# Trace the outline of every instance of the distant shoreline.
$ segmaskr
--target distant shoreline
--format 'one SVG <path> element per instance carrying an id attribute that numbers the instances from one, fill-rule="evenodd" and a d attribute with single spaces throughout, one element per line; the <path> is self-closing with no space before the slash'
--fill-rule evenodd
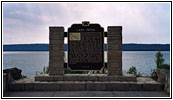
<path id="1" fill-rule="evenodd" d="M 159 51 L 157 50 L 164 51 L 170 51 L 170 44 L 123 44 L 123 51 Z M 9 44 L 7 45 L 3 45 L 3 51 L 49 51 L 49 44 Z M 104 44 L 104 51 L 107 51 L 107 44 Z M 64 51 L 67 51 L 67 44 L 65 44 L 64 47 Z"/>

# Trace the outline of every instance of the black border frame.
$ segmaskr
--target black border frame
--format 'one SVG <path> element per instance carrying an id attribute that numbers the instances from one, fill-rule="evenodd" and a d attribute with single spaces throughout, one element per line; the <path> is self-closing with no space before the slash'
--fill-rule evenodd
<path id="1" fill-rule="evenodd" d="M 32 97 L 32 98 L 27 97 L 29 98 L 25 97 L 27 98 L 21 97 L 19 98 L 15 97 L 17 98 L 13 98 L 7 97 L 3 98 L 2 93 L 3 93 L 3 89 L 2 82 L 3 82 L 2 78 L 3 74 L 2 59 L 3 59 L 2 56 L 2 50 L 3 52 L 2 47 L 1 50 L 1 99 L 172 99 L 172 69 L 171 71 L 171 75 L 170 73 L 171 77 L 170 76 L 171 80 L 171 88 L 170 86 L 171 90 L 170 88 L 171 93 L 170 94 L 170 98 L 156 98 L 158 97 L 152 98 L 148 97 L 144 98 L 143 96 L 143 98 L 133 97 L 127 98 L 129 97 L 125 98 L 126 97 L 122 98 L 124 97 L 121 98 L 117 97 L 119 98 L 114 97 L 110 98 L 103 97 L 97 98 L 80 98 L 82 97 L 76 98 L 69 98 L 71 97 L 67 98 L 68 97 L 60 98 L 61 97 L 57 98 L 59 97 L 55 98 L 46 98 L 48 97 L 44 98 L 38 97 L 39 98 L 35 97 L 36 98 Z M 1 47 L 4 46 L 2 44 L 3 40 L 2 42 L 2 33 L 3 35 L 2 28 L 2 7 L 3 9 L 2 4 L 5 2 L 34 2 L 32 3 L 37 2 L 134 2 L 138 3 L 143 2 L 165 2 L 170 3 L 171 7 L 170 8 L 171 14 L 170 18 L 171 16 L 171 24 L 170 22 L 171 26 L 170 24 L 171 30 L 171 36 L 170 34 L 171 38 L 170 43 L 171 43 L 170 48 L 171 46 L 170 51 L 170 65 L 172 68 L 172 1 L 1 1 Z"/>

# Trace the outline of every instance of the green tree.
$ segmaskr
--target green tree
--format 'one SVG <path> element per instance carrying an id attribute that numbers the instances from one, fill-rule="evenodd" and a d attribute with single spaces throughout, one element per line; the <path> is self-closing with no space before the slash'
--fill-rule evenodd
<path id="1" fill-rule="evenodd" d="M 160 68 L 163 63 L 164 63 L 163 54 L 159 51 L 155 54 L 156 60 L 155 61 L 158 69 L 159 68 Z"/>

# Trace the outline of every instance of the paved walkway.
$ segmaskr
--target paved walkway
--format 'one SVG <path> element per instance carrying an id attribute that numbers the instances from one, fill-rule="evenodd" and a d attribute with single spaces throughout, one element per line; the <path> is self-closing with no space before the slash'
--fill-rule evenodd
<path id="1" fill-rule="evenodd" d="M 6 92 L 4 95 L 4 97 L 168 97 L 169 99 L 169 95 L 166 93 L 162 91 L 17 91 L 13 92 Z"/>

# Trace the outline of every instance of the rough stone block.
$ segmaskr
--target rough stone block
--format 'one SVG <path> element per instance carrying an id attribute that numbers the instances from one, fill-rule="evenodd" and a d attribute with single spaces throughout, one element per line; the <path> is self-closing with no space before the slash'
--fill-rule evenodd
<path id="1" fill-rule="evenodd" d="M 110 36 L 110 34 L 107 38 L 107 40 L 110 40 L 106 42 L 109 43 L 110 42 L 111 44 L 111 41 L 116 40 L 122 41 L 122 36 L 120 35 L 116 35 Z"/>
<path id="2" fill-rule="evenodd" d="M 135 84 L 129 84 L 129 91 L 141 91 L 141 84 L 133 83 Z"/>
<path id="3" fill-rule="evenodd" d="M 39 83 L 34 83 L 34 90 L 39 91 L 55 91 L 59 90 L 59 85 L 58 85 L 55 83 L 49 82 L 49 84 L 46 82 L 43 82 Z"/>
<path id="4" fill-rule="evenodd" d="M 107 83 L 105 82 L 95 82 L 95 91 L 103 91 L 107 89 Z"/>
<path id="5" fill-rule="evenodd" d="M 109 45 L 109 43 L 107 47 L 109 51 L 122 51 L 122 45 L 116 45 L 118 44 L 112 45 L 113 44 Z"/>
<path id="6" fill-rule="evenodd" d="M 108 71 L 110 68 L 110 70 L 115 71 L 121 71 L 122 69 L 122 63 L 117 61 L 118 60 L 114 60 L 112 61 L 108 60 L 109 62 L 107 64 Z M 113 62 L 115 63 L 110 63 Z"/>
<path id="7" fill-rule="evenodd" d="M 122 26 L 108 26 L 108 31 L 121 31 L 122 30 Z"/>
<path id="8" fill-rule="evenodd" d="M 122 70 L 116 70 L 108 69 L 108 76 L 122 76 Z"/>
<path id="9" fill-rule="evenodd" d="M 53 46 L 51 45 L 55 46 L 63 46 L 64 42 L 64 40 L 49 40 L 49 45 L 50 45 Z M 61 47 L 61 48 L 62 48 L 63 47 Z"/>
<path id="10" fill-rule="evenodd" d="M 122 63 L 121 59 L 113 59 L 110 58 L 110 60 L 109 58 L 107 63 L 111 69 L 111 67 L 115 67 L 118 66 L 119 68 Z"/>
<path id="11" fill-rule="evenodd" d="M 108 76 L 99 76 L 98 79 L 98 81 L 108 81 Z"/>
<path id="12" fill-rule="evenodd" d="M 72 82 L 66 82 L 62 84 L 60 84 L 60 90 L 65 91 L 85 91 L 86 90 L 86 86 L 85 82 L 79 82 L 81 83 L 77 82 L 73 83 L 75 82 L 71 83 Z"/>
<path id="13" fill-rule="evenodd" d="M 95 89 L 95 83 L 92 81 L 87 81 L 86 84 L 86 90 L 89 91 L 94 91 Z"/>
<path id="14" fill-rule="evenodd" d="M 122 41 L 120 37 L 120 39 L 110 39 L 109 37 L 109 41 L 108 44 L 111 45 L 122 45 Z"/>
<path id="15" fill-rule="evenodd" d="M 60 76 L 57 75 L 53 76 L 53 81 L 63 81 L 63 76 Z"/>
<path id="16" fill-rule="evenodd" d="M 111 64 L 118 63 L 116 64 L 121 63 L 123 62 L 121 61 L 122 59 L 121 60 L 122 57 L 118 59 L 117 57 L 117 59 L 109 56 L 108 55 L 109 59 L 107 58 L 108 61 L 107 64 Z M 111 60 L 111 58 L 112 58 L 112 59 Z"/>
<path id="17" fill-rule="evenodd" d="M 24 86 L 24 90 L 27 91 L 33 91 L 34 89 L 34 84 L 32 83 L 25 83 Z"/>
<path id="18" fill-rule="evenodd" d="M 59 70 L 59 74 L 62 75 L 64 75 L 64 70 Z"/>
<path id="19" fill-rule="evenodd" d="M 49 36 L 49 40 L 64 40 L 64 34 L 54 34 Z"/>
<path id="20" fill-rule="evenodd" d="M 52 57 L 59 57 L 63 59 L 64 59 L 65 53 L 64 51 L 51 51 L 50 53 L 49 51 L 49 56 Z"/>
<path id="21" fill-rule="evenodd" d="M 58 72 L 60 71 L 50 71 L 49 74 L 50 76 L 59 75 L 64 75 L 61 73 Z"/>
<path id="22" fill-rule="evenodd" d="M 63 70 L 64 68 L 64 62 L 58 62 L 58 60 L 55 64 L 55 62 L 50 62 L 49 65 L 50 68 L 48 69 L 53 70 Z"/>
<path id="23" fill-rule="evenodd" d="M 112 67 L 111 71 L 109 68 L 108 70 L 110 70 L 108 73 L 109 75 L 109 72 L 113 74 L 117 72 L 119 73 L 120 70 L 120 73 L 122 69 L 113 69 Z M 114 76 L 116 76 L 115 74 Z M 117 76 L 119 76 L 118 74 Z"/>
<path id="24" fill-rule="evenodd" d="M 107 57 L 108 55 L 111 61 L 111 57 L 112 59 L 116 57 L 117 60 L 121 60 L 122 58 L 122 51 L 120 50 L 109 50 L 107 53 Z"/>
<path id="25" fill-rule="evenodd" d="M 164 85 L 162 84 L 142 84 L 142 90 L 145 91 L 163 91 L 164 89 Z"/>
<path id="26" fill-rule="evenodd" d="M 35 79 L 35 81 L 53 81 L 53 76 L 36 76 Z"/>
<path id="27" fill-rule="evenodd" d="M 96 76 L 89 76 L 88 79 L 88 81 L 98 81 L 98 77 Z"/>
<path id="28" fill-rule="evenodd" d="M 59 58 L 51 57 L 53 58 L 48 58 L 50 59 L 49 64 L 50 65 L 56 65 L 61 64 L 58 66 L 62 66 L 63 63 L 64 65 L 64 60 L 60 58 Z"/>
<path id="29" fill-rule="evenodd" d="M 49 32 L 51 33 L 48 33 L 52 35 L 55 34 L 62 34 L 63 33 L 64 35 L 64 27 L 49 27 Z"/>
<path id="30" fill-rule="evenodd" d="M 110 31 L 110 33 L 109 31 L 107 35 L 108 39 L 111 39 L 109 37 L 122 37 L 122 32 L 120 31 Z M 123 38 L 119 38 L 121 39 Z"/>
<path id="31" fill-rule="evenodd" d="M 129 87 L 129 84 L 125 83 L 121 83 L 111 82 L 107 85 L 107 90 L 112 91 L 127 91 Z"/>
<path id="32" fill-rule="evenodd" d="M 8 90 L 13 91 L 23 91 L 24 89 L 24 83 L 13 83 L 9 84 L 9 86 Z"/>
<path id="33" fill-rule="evenodd" d="M 117 62 L 121 62 L 122 58 L 122 51 L 111 51 L 107 52 L 108 59 L 109 61 L 114 60 L 120 60 Z"/>
<path id="34" fill-rule="evenodd" d="M 81 81 L 87 81 L 88 80 L 88 76 L 80 76 L 79 79 Z"/>
<path id="35" fill-rule="evenodd" d="M 119 81 L 121 79 L 117 76 L 109 76 L 108 79 L 108 81 Z"/>
<path id="36" fill-rule="evenodd" d="M 117 81 L 124 82 L 122 81 L 127 82 L 136 82 L 136 77 L 132 77 L 122 76 L 109 76 L 108 79 L 108 81 Z"/>
<path id="37" fill-rule="evenodd" d="M 64 63 L 64 58 L 63 57 L 55 57 L 53 56 L 53 57 L 49 58 L 51 60 L 49 61 L 50 63 L 57 63 L 60 64 L 59 66 L 62 66 L 62 64 L 61 63 Z M 55 64 L 51 64 L 51 65 L 55 65 Z M 56 65 L 58 65 L 56 64 Z"/>
<path id="38" fill-rule="evenodd" d="M 53 45 L 49 46 L 49 50 L 54 51 L 64 51 L 64 46 L 62 45 L 58 45 L 52 46 Z"/>
<path id="39" fill-rule="evenodd" d="M 137 82 L 137 78 L 135 76 L 131 77 L 132 76 L 128 77 L 122 77 L 122 80 L 130 82 L 130 81 L 133 82 Z"/>
<path id="40" fill-rule="evenodd" d="M 64 76 L 64 81 L 80 81 L 79 78 L 81 76 Z"/>
<path id="41" fill-rule="evenodd" d="M 49 37 L 53 36 L 56 37 L 60 37 L 61 35 L 61 37 L 65 35 L 61 33 L 63 33 L 63 30 L 59 31 L 49 32 L 49 34 L 50 32 Z M 64 31 L 64 33 L 65 33 L 65 32 Z"/>
<path id="42" fill-rule="evenodd" d="M 49 73 L 50 76 L 55 75 L 64 75 L 64 70 L 55 70 L 51 69 L 50 68 Z"/>

